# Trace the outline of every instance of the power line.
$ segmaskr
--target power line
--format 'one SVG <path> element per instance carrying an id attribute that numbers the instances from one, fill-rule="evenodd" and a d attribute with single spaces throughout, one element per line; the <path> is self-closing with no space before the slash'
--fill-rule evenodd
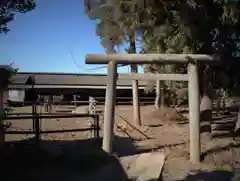
<path id="1" fill-rule="evenodd" d="M 102 68 L 106 68 L 107 66 L 106 65 L 104 66 L 97 67 L 89 69 L 83 68 L 79 65 L 78 64 L 75 60 L 75 57 L 74 59 L 73 55 L 71 51 L 70 53 L 72 60 L 76 66 L 80 69 L 84 70 L 85 71 L 92 71 L 97 70 Z"/>
<path id="2" fill-rule="evenodd" d="M 93 71 L 104 68 L 107 68 L 107 65 L 97 67 L 89 69 L 83 68 L 79 65 L 77 63 L 75 60 L 74 56 L 73 55 L 71 51 L 70 53 L 72 60 L 76 66 L 80 69 L 84 70 L 85 71 Z M 117 66 L 118 68 L 121 67 L 128 66 L 124 64 L 119 65 Z"/>

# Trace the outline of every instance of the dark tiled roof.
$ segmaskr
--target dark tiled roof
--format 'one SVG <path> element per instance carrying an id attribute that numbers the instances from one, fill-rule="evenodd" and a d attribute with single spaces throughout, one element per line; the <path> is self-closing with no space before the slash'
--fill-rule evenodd
<path id="1" fill-rule="evenodd" d="M 105 86 L 107 83 L 107 76 L 104 74 L 79 74 L 59 73 L 45 73 L 27 72 L 20 72 L 18 73 L 12 77 L 12 84 L 18 84 L 25 85 L 27 81 L 30 76 L 34 75 L 35 79 L 36 85 L 86 85 Z M 118 80 L 117 85 L 120 86 L 131 86 L 131 80 Z M 139 86 L 144 86 L 147 84 L 146 81 L 139 81 Z"/>
<path id="2" fill-rule="evenodd" d="M 0 63 L 0 69 L 4 69 L 11 72 L 15 70 L 10 66 L 8 65 L 1 65 Z"/>

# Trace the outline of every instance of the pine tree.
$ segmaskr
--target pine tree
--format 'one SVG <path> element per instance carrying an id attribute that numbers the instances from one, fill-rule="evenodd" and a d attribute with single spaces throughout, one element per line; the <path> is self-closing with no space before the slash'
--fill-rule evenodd
<path id="1" fill-rule="evenodd" d="M 96 26 L 97 34 L 101 39 L 101 44 L 105 49 L 107 53 L 117 53 L 117 47 L 123 45 L 128 45 L 128 48 L 126 49 L 127 53 L 137 53 L 137 45 L 139 37 L 141 38 L 144 27 L 151 25 L 151 20 L 148 15 L 150 11 L 147 11 L 147 7 L 142 4 L 140 0 L 112 0 L 107 2 L 112 6 L 106 6 L 101 8 L 105 9 L 99 11 L 99 21 Z M 138 81 L 133 79 L 132 83 L 133 105 L 133 119 L 136 126 L 140 126 L 141 124 L 140 110 L 138 90 Z M 131 72 L 137 73 L 137 65 L 131 65 Z"/>
<path id="2" fill-rule="evenodd" d="M 220 65 L 216 66 L 202 65 L 200 67 L 200 88 L 202 100 L 201 101 L 201 107 L 202 117 L 205 122 L 208 122 L 207 127 L 209 133 L 212 110 L 212 98 L 213 100 L 212 88 L 218 86 L 213 83 L 213 72 L 216 71 L 216 75 L 218 76 L 220 72 L 224 72 L 231 79 L 236 75 L 233 70 L 235 64 L 233 60 L 239 57 L 239 34 L 240 30 L 239 21 L 239 10 L 240 4 L 236 1 L 225 1 L 215 0 L 201 1 L 197 0 L 171 1 L 163 0 L 160 7 L 155 4 L 156 9 L 160 8 L 165 10 L 160 19 L 164 18 L 160 24 L 154 24 L 154 29 L 146 30 L 143 40 L 144 40 L 143 47 L 145 53 L 154 52 L 159 53 L 196 53 L 203 54 L 218 55 L 221 60 Z M 186 66 L 173 66 L 172 71 L 177 72 L 179 71 L 186 72 Z M 155 66 L 155 68 L 162 72 L 161 67 Z M 157 15 L 158 18 L 161 15 Z"/>
<path id="3" fill-rule="evenodd" d="M 110 28 L 106 26 L 102 30 L 102 41 L 108 43 L 104 44 L 115 49 L 117 45 L 129 43 L 129 32 L 134 32 L 135 40 L 140 38 L 141 46 L 141 53 L 185 53 L 202 54 L 217 55 L 221 60 L 219 65 L 205 65 L 201 64 L 199 68 L 200 77 L 201 107 L 202 114 L 206 122 L 208 122 L 208 130 L 211 120 L 212 105 L 213 93 L 213 88 L 218 88 L 223 85 L 218 84 L 213 80 L 214 74 L 217 78 L 222 72 L 226 75 L 230 81 L 226 88 L 231 88 L 230 86 L 235 85 L 239 79 L 238 68 L 239 63 L 237 63 L 240 55 L 240 23 L 239 19 L 240 13 L 240 3 L 237 1 L 225 0 L 227 1 L 217 0 L 185 0 L 181 1 L 173 0 L 164 0 L 158 1 L 154 0 L 140 1 L 147 3 L 140 7 L 136 0 L 122 1 L 111 0 L 113 6 L 116 11 L 114 15 L 116 19 L 112 22 L 108 20 L 104 21 L 100 17 L 100 24 L 113 24 L 115 28 Z M 187 65 L 174 65 L 168 66 L 156 65 L 150 66 L 144 65 L 145 71 L 187 73 Z M 126 8 L 122 8 L 121 2 L 132 2 L 131 7 Z M 110 32 L 111 37 L 107 32 Z"/>
<path id="4" fill-rule="evenodd" d="M 36 5 L 34 0 L 1 0 L 0 3 L 0 33 L 6 33 L 10 30 L 9 29 L 7 25 L 7 24 L 14 19 L 14 13 L 18 12 L 21 13 L 25 13 L 34 9 Z"/>

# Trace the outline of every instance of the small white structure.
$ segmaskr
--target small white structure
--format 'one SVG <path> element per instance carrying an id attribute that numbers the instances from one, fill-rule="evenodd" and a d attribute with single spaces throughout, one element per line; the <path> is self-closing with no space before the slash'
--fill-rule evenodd
<path id="1" fill-rule="evenodd" d="M 24 102 L 25 96 L 25 91 L 23 90 L 9 90 L 8 93 L 7 100 L 14 102 Z"/>

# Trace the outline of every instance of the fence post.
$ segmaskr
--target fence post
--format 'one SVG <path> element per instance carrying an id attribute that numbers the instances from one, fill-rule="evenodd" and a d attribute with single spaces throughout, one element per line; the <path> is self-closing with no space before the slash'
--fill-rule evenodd
<path id="1" fill-rule="evenodd" d="M 200 97 L 199 86 L 198 67 L 198 62 L 194 60 L 190 60 L 188 67 L 189 83 L 188 82 L 189 92 L 189 117 L 190 137 L 190 160 L 192 163 L 196 163 L 200 162 L 200 156 L 201 152 L 200 145 Z"/>
<path id="2" fill-rule="evenodd" d="M 95 118 L 94 124 L 95 122 L 94 126 L 95 130 L 94 128 L 94 137 L 97 138 L 99 137 L 99 130 L 100 132 L 99 128 L 100 130 L 99 119 L 99 115 L 96 115 Z"/>
<path id="3" fill-rule="evenodd" d="M 3 121 L 4 117 L 4 90 L 2 89 L 0 89 L 0 148 L 4 146 L 5 137 L 4 130 L 4 125 L 3 123 L 4 119 Z"/>
<path id="4" fill-rule="evenodd" d="M 160 86 L 161 84 L 160 91 L 160 107 L 163 108 L 161 107 L 165 105 L 165 86 L 164 88 L 165 84 L 164 81 L 160 81 Z"/>
<path id="5" fill-rule="evenodd" d="M 89 114 L 94 115 L 96 115 L 96 102 L 94 98 L 93 97 L 89 97 L 89 108 L 88 110 Z M 94 131 L 95 127 L 95 123 L 96 125 L 95 121 L 95 117 L 90 117 L 89 120 L 89 124 L 92 129 L 93 127 L 93 130 L 91 130 L 90 137 L 93 138 L 95 137 L 95 129 Z"/>
<path id="6" fill-rule="evenodd" d="M 35 131 L 36 127 L 36 112 L 37 114 L 36 107 L 36 103 L 35 100 L 32 104 L 32 112 L 33 120 L 32 118 L 33 122 L 33 131 Z"/>
<path id="7" fill-rule="evenodd" d="M 49 105 L 49 113 L 52 113 L 53 111 L 53 98 L 51 94 L 49 97 L 49 103 L 48 101 Z"/>
<path id="8" fill-rule="evenodd" d="M 74 106 L 77 107 L 77 102 L 76 104 L 77 99 L 77 95 L 75 93 L 73 96 Z"/>
<path id="9" fill-rule="evenodd" d="M 48 98 L 45 94 L 44 96 L 43 103 L 44 107 L 44 111 L 45 113 L 49 111 L 48 108 Z"/>
<path id="10" fill-rule="evenodd" d="M 160 105 L 160 101 L 161 91 L 160 93 L 161 84 L 160 80 L 156 80 L 156 93 L 155 104 L 155 108 L 158 109 L 159 109 Z"/>
<path id="11" fill-rule="evenodd" d="M 35 127 L 34 132 L 35 130 L 35 138 L 36 142 L 39 142 L 40 140 L 40 125 L 39 114 L 35 113 L 34 117 L 35 117 L 34 121 Z"/>

